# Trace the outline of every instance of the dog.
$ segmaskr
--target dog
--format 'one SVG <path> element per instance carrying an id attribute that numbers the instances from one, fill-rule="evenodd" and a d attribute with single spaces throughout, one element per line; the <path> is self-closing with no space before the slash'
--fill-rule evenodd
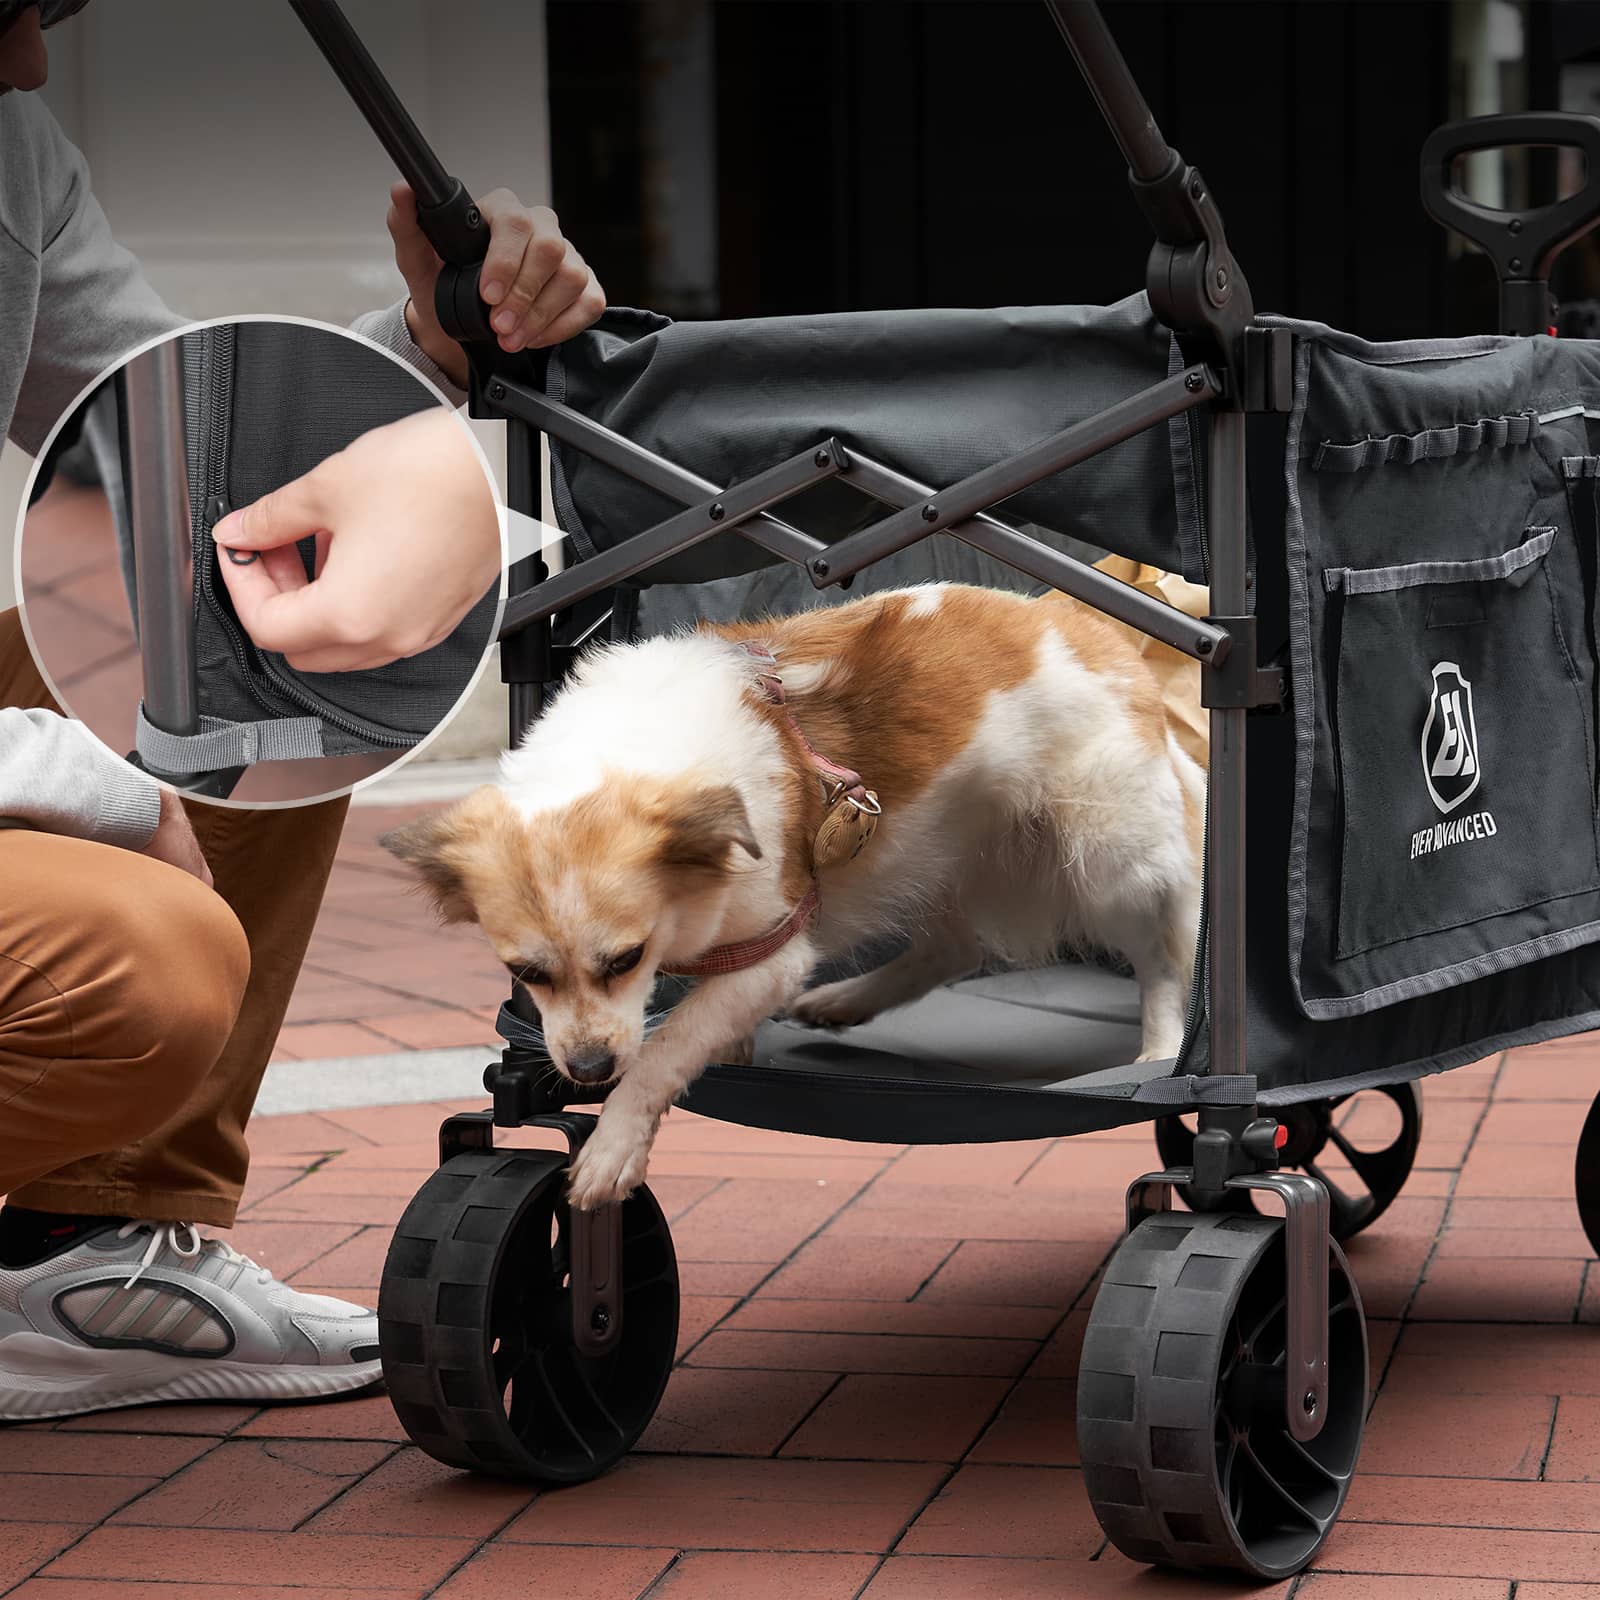
<path id="1" fill-rule="evenodd" d="M 621 1200 L 640 1183 L 660 1119 L 702 1071 L 775 1013 L 827 1029 L 855 1025 L 992 963 L 1050 962 L 1064 944 L 1125 955 L 1141 986 L 1142 1060 L 1175 1057 L 1182 1042 L 1199 913 L 1205 777 L 1169 731 L 1157 682 L 1126 629 L 1073 600 L 932 583 L 776 620 L 713 626 L 588 653 L 491 785 L 381 841 L 415 870 L 446 922 L 476 921 L 508 970 L 535 1002 L 552 1065 L 576 1083 L 612 1087 L 570 1174 L 570 1200 L 585 1210 Z M 903 952 L 875 970 L 808 988 L 816 965 L 889 933 L 910 940 Z M 659 1026 L 648 1007 L 658 973 L 688 974 L 698 981 Z"/>

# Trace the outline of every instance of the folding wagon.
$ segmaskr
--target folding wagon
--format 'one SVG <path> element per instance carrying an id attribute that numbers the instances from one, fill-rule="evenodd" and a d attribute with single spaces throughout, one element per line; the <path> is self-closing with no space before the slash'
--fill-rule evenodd
<path id="1" fill-rule="evenodd" d="M 672 622 L 728 576 L 788 562 L 789 598 L 849 583 L 968 573 L 990 558 L 1129 624 L 1197 662 L 1211 727 L 1204 905 L 1189 1021 L 1177 1060 L 1137 1064 L 1137 1000 L 1131 981 L 1091 964 L 981 975 L 833 1037 L 774 1022 L 758 1034 L 753 1065 L 712 1064 L 687 1101 L 697 1112 L 746 1124 L 861 1140 L 950 1143 L 1072 1134 L 1153 1119 L 1164 1164 L 1129 1187 L 1126 1235 L 1105 1269 L 1081 1354 L 1078 1430 L 1085 1485 L 1105 1531 L 1133 1559 L 1281 1577 L 1311 1561 L 1343 1505 L 1363 1434 L 1369 1360 L 1360 1297 L 1338 1243 L 1374 1220 L 1403 1184 L 1420 1136 L 1415 1080 L 1510 1047 L 1600 1025 L 1600 677 L 1595 616 L 1600 346 L 1545 337 L 1550 259 L 1600 215 L 1594 191 L 1536 213 L 1481 212 L 1450 187 L 1460 152 L 1503 143 L 1578 144 L 1600 158 L 1600 124 L 1581 118 L 1498 119 L 1441 130 L 1424 153 L 1429 209 L 1486 245 L 1504 281 L 1507 336 L 1374 344 L 1320 325 L 1257 315 L 1204 179 L 1165 144 L 1094 4 L 1046 0 L 1129 165 L 1133 192 L 1156 232 L 1144 295 L 1111 307 L 890 313 L 689 325 L 623 311 L 544 358 L 498 351 L 476 291 L 486 231 L 330 0 L 292 2 L 419 197 L 419 214 L 442 259 L 438 314 L 470 354 L 474 412 L 506 419 L 511 506 L 536 511 L 541 433 L 571 564 L 519 563 L 501 637 L 515 742 L 586 641 Z M 398 1223 L 379 1296 L 383 1364 L 399 1418 L 419 1446 L 460 1467 L 563 1484 L 593 1477 L 631 1448 L 657 1407 L 673 1359 L 678 1280 L 667 1224 L 647 1189 L 593 1216 L 567 1210 L 561 1155 L 494 1148 L 495 1127 L 553 1127 L 575 1151 L 593 1124 L 539 1049 L 526 999 L 501 1010 L 505 1052 L 485 1075 L 493 1108 L 446 1120 L 439 1167 Z M 1195 621 L 1067 554 L 1065 535 L 1208 582 L 1214 614 Z M 1600 1116 L 1591 1111 L 1576 1166 L 1579 1204 L 1600 1247 Z M 1370 1150 L 1339 1107 L 1366 1088 L 1393 1102 L 1400 1131 Z"/>

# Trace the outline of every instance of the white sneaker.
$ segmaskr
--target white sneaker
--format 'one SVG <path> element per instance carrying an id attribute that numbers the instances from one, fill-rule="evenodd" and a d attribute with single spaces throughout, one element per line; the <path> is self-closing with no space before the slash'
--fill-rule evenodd
<path id="1" fill-rule="evenodd" d="M 219 1239 L 204 1239 L 191 1224 L 136 1221 L 88 1237 L 68 1250 L 26 1268 L 0 1268 L 0 1421 L 33 1420 L 162 1401 L 285 1401 L 328 1395 L 363 1388 L 380 1378 L 376 1313 L 346 1301 L 295 1291 Z"/>

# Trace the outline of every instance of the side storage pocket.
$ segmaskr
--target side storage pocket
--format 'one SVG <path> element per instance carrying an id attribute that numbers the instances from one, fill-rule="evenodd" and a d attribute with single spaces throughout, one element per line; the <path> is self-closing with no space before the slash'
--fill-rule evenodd
<path id="1" fill-rule="evenodd" d="M 1322 575 L 1337 641 L 1336 729 L 1342 828 L 1334 950 L 1339 960 L 1537 908 L 1600 887 L 1600 847 L 1596 840 L 1594 709 L 1586 641 L 1565 638 L 1552 573 L 1551 549 L 1568 535 L 1553 527 L 1534 527 L 1514 547 L 1482 560 L 1424 562 L 1380 568 L 1329 568 Z M 1446 937 L 1417 949 L 1414 971 L 1443 967 L 1469 953 Z"/>

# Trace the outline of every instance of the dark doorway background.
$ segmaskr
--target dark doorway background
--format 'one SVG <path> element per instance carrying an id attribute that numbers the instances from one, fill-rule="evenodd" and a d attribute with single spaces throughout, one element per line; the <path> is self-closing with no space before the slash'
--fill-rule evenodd
<path id="1" fill-rule="evenodd" d="M 1035 0 L 710 0 L 547 0 L 555 204 L 617 303 L 650 304 L 676 315 L 745 316 L 921 305 L 1104 302 L 1141 288 L 1149 235 L 1127 192 L 1122 164 L 1044 7 Z M 1424 137 L 1451 116 L 1450 5 L 1441 0 L 1109 0 L 1103 9 L 1169 140 L 1206 172 L 1260 308 L 1323 320 L 1376 339 L 1491 331 L 1496 321 L 1493 279 L 1481 258 L 1452 256 L 1418 201 L 1417 160 Z M 693 294 L 652 268 L 685 177 L 678 130 L 699 118 L 714 130 L 706 285 Z M 1526 9 L 1528 103 L 1551 107 L 1559 62 L 1590 50 L 1596 0 L 1532 0 Z M 677 39 L 691 10 L 700 19 L 710 85 L 697 112 L 663 99 L 661 34 Z"/>

